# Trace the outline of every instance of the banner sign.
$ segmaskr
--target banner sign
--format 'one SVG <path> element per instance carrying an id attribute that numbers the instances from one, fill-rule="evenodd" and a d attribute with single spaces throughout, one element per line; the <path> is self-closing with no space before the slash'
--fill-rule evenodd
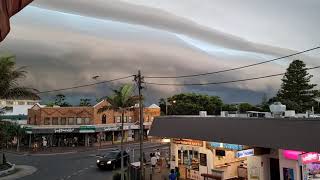
<path id="1" fill-rule="evenodd" d="M 245 150 L 236 152 L 236 156 L 237 158 L 241 158 L 251 156 L 255 155 L 254 154 L 254 149 L 249 149 Z"/>
<path id="2" fill-rule="evenodd" d="M 214 142 L 209 142 L 209 145 L 212 147 L 217 148 L 221 148 L 233 150 L 239 150 L 237 151 L 242 150 L 243 150 L 243 145 L 233 144 L 222 143 Z"/>

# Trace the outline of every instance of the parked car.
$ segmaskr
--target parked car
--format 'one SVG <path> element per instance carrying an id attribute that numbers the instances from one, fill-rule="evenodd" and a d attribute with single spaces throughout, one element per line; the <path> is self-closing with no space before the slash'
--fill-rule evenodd
<path id="1" fill-rule="evenodd" d="M 119 150 L 113 150 L 115 151 L 111 151 L 102 156 L 98 159 L 97 159 L 96 163 L 98 168 L 103 169 L 113 169 L 120 168 L 121 166 L 121 151 Z M 124 161 L 124 165 L 127 166 L 129 162 L 130 158 L 129 159 L 129 154 L 125 151 L 123 151 Z"/>

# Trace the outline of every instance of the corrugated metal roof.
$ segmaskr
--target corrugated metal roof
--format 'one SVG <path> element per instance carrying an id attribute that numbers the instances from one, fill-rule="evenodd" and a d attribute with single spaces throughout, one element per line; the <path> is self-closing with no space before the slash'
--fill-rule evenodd
<path id="1" fill-rule="evenodd" d="M 294 118 L 282 118 L 278 119 L 274 118 L 233 118 L 211 117 L 170 116 L 164 117 L 156 117 L 151 127 L 149 136 L 154 136 L 172 138 L 183 138 L 210 141 L 229 143 L 246 145 L 260 147 L 282 149 L 287 149 L 320 152 L 320 119 Z"/>

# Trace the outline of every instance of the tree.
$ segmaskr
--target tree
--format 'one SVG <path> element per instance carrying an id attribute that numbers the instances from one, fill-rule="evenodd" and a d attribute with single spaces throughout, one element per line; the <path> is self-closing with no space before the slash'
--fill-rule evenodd
<path id="1" fill-rule="evenodd" d="M 224 104 L 222 107 L 222 111 L 238 111 L 238 109 L 236 105 L 232 104 Z"/>
<path id="2" fill-rule="evenodd" d="M 91 99 L 86 98 L 82 98 L 81 97 L 79 106 L 91 106 L 91 102 L 90 104 L 91 100 Z"/>
<path id="3" fill-rule="evenodd" d="M 124 131 L 124 118 L 125 112 L 131 109 L 137 101 L 137 97 L 133 96 L 134 91 L 132 86 L 130 85 L 124 85 L 118 90 L 113 90 L 113 94 L 112 96 L 108 96 L 104 99 L 110 104 L 106 106 L 104 106 L 97 111 L 101 113 L 105 111 L 111 109 L 115 111 L 121 112 L 122 116 L 121 117 L 121 142 L 120 146 L 121 152 L 121 180 L 124 180 L 124 162 L 123 155 L 124 147 L 123 149 Z"/>
<path id="4" fill-rule="evenodd" d="M 57 94 L 55 97 L 54 101 L 48 102 L 46 105 L 46 106 L 51 107 L 56 106 L 65 107 L 69 107 L 71 106 L 68 102 L 67 103 L 65 99 L 66 99 L 65 95 L 61 94 Z"/>
<path id="5" fill-rule="evenodd" d="M 19 86 L 19 81 L 27 76 L 26 75 L 25 67 L 15 68 L 15 56 L 3 56 L 1 57 L 0 58 L 0 99 L 9 99 L 22 98 L 26 98 L 39 99 L 39 96 L 35 93 L 39 92 L 35 89 L 23 86 Z"/>
<path id="6" fill-rule="evenodd" d="M 25 133 L 25 128 L 20 126 L 21 125 L 15 124 L 11 124 L 10 127 L 10 133 L 12 137 L 16 137 L 17 140 L 17 144 L 16 149 L 18 153 L 20 150 L 20 146 L 21 136 L 22 138 Z"/>
<path id="7" fill-rule="evenodd" d="M 181 93 L 183 94 L 178 94 L 168 98 L 168 104 L 170 104 L 170 106 L 168 106 L 168 114 L 181 115 L 198 115 L 200 110 L 201 111 L 207 111 L 207 113 L 211 115 L 214 114 L 218 114 L 218 113 L 221 109 L 222 105 L 222 101 L 219 97 L 193 93 Z"/>
<path id="8" fill-rule="evenodd" d="M 314 87 L 316 87 L 316 84 L 311 84 L 310 81 L 313 76 L 308 73 L 306 66 L 304 62 L 300 60 L 294 60 L 289 66 L 283 78 L 282 79 L 282 83 L 281 88 L 278 92 L 277 97 L 281 102 L 286 105 L 288 109 L 296 110 L 298 112 L 304 112 L 311 109 L 311 108 L 314 103 L 315 93 Z"/>
<path id="9" fill-rule="evenodd" d="M 248 111 L 258 111 L 260 110 L 256 107 L 248 103 L 243 103 L 239 104 L 239 111 L 242 113 L 244 113 Z"/>

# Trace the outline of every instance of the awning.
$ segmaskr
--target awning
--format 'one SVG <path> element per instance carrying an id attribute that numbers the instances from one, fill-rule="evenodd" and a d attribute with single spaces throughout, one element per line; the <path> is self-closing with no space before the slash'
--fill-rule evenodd
<path id="1" fill-rule="evenodd" d="M 33 1 L 34 0 L 1 0 L 0 3 L 0 42 L 3 41 L 7 34 L 9 33 L 10 29 L 10 23 L 9 18 L 16 14 L 17 13 L 21 10 L 27 5 Z"/>
<path id="2" fill-rule="evenodd" d="M 211 117 L 187 116 L 169 116 L 165 117 L 156 117 L 151 127 L 150 136 L 166 137 L 173 138 L 180 138 L 219 142 L 245 145 L 259 147 L 297 150 L 313 152 L 320 152 L 320 119 L 282 118 L 233 118 Z"/>

